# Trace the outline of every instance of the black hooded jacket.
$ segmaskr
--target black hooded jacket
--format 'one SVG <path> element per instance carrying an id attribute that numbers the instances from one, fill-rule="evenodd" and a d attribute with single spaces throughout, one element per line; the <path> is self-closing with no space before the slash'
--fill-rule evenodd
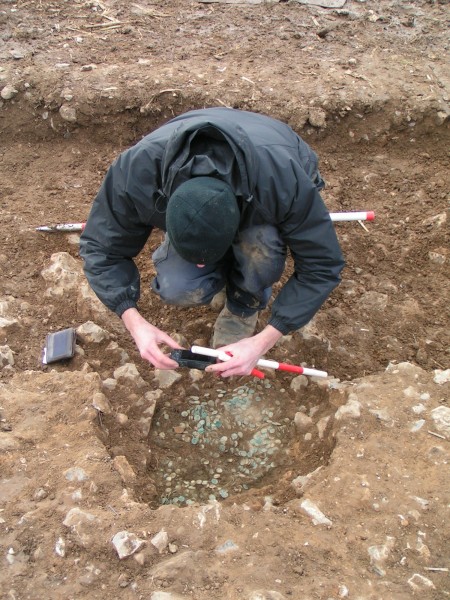
<path id="1" fill-rule="evenodd" d="M 165 211 L 169 197 L 180 184 L 193 177 L 208 176 L 219 178 L 230 185 L 239 201 L 241 209 L 240 230 L 255 224 L 268 223 L 277 227 L 294 260 L 295 272 L 280 291 L 273 304 L 270 324 L 284 334 L 302 327 L 312 318 L 339 281 L 344 262 L 331 219 L 319 193 L 323 181 L 318 180 L 317 157 L 310 147 L 287 125 L 272 118 L 254 113 L 224 108 L 211 108 L 189 112 L 175 118 L 145 137 L 134 146 L 122 153 L 110 167 L 94 202 L 80 242 L 80 250 L 87 279 L 100 300 L 120 316 L 128 308 L 137 306 L 140 292 L 140 276 L 133 259 L 141 251 L 154 227 L 165 230 Z"/>

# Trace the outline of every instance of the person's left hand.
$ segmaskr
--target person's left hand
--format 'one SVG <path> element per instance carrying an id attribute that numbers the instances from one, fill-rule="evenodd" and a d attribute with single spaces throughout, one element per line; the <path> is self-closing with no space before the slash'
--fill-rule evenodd
<path id="1" fill-rule="evenodd" d="M 213 372 L 220 376 L 225 377 L 244 375 L 250 374 L 261 356 L 257 347 L 252 338 L 244 338 L 238 342 L 219 348 L 221 352 L 231 354 L 231 359 L 209 366 L 205 370 L 208 372 Z"/>
<path id="2" fill-rule="evenodd" d="M 207 367 L 204 371 L 216 373 L 218 376 L 225 377 L 250 375 L 257 362 L 275 343 L 280 338 L 282 334 L 272 326 L 268 325 L 263 331 L 249 338 L 245 338 L 235 343 L 217 349 L 222 352 L 232 354 L 231 359 Z"/>

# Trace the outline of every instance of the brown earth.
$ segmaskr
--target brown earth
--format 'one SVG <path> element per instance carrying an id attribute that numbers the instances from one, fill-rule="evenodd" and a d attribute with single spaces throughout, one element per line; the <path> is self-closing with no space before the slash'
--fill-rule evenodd
<path id="1" fill-rule="evenodd" d="M 450 595 L 448 430 L 433 417 L 448 406 L 448 382 L 438 383 L 435 376 L 449 368 L 448 191 L 449 141 L 448 2 L 347 1 L 341 10 L 290 2 L 249 4 L 161 1 L 136 3 L 44 1 L 0 2 L 1 250 L 0 345 L 3 369 L 0 393 L 0 595 L 7 600 L 53 598 L 238 599 L 265 600 L 445 598 Z M 221 105 L 261 112 L 288 122 L 318 152 L 327 186 L 323 195 L 330 211 L 375 210 L 375 222 L 335 224 L 347 262 L 342 283 L 307 328 L 284 338 L 269 357 L 326 370 L 332 379 L 309 382 L 271 371 L 264 383 L 246 378 L 220 381 L 186 371 L 170 385 L 144 363 L 117 318 L 105 311 L 86 293 L 75 235 L 36 233 L 37 225 L 83 221 L 108 166 L 117 154 L 170 117 L 193 108 Z M 149 256 L 161 238 L 156 232 L 138 259 L 143 279 L 142 314 L 186 343 L 207 342 L 217 313 L 212 307 L 184 310 L 165 306 L 147 290 L 153 269 Z M 40 362 L 46 333 L 81 325 L 91 320 L 104 329 L 105 339 L 97 343 L 80 334 L 75 359 L 47 367 Z M 146 542 L 132 557 L 119 560 L 110 539 L 124 529 Z M 315 525 L 300 505 L 307 498 L 319 506 L 331 522 Z M 201 415 L 222 422 L 196 438 Z M 150 542 L 163 529 L 170 543 L 159 550 Z M 56 281 L 45 272 L 57 260 L 65 261 Z M 136 364 L 141 377 L 116 371 L 128 363 Z M 253 444 L 255 463 L 238 453 Z M 298 412 L 310 417 L 308 424 L 293 426 Z M 72 477 L 75 466 L 84 470 L 80 481 Z M 315 472 L 303 487 L 297 478 Z"/>

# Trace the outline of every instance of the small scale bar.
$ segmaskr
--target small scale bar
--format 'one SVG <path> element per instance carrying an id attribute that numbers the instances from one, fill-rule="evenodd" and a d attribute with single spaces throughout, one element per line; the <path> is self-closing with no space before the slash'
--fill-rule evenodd
<path id="1" fill-rule="evenodd" d="M 37 227 L 35 231 L 47 232 L 51 233 L 56 232 L 68 232 L 83 231 L 86 223 L 67 223 L 65 224 L 58 224 L 49 226 L 45 226 Z"/>

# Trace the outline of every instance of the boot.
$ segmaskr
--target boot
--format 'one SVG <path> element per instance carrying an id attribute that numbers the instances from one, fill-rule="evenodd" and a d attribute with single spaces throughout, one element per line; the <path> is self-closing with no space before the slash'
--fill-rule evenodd
<path id="1" fill-rule="evenodd" d="M 218 312 L 218 313 L 222 310 L 225 305 L 226 301 L 226 293 L 225 289 L 223 289 L 215 295 L 211 301 L 210 306 L 213 310 Z"/>
<path id="2" fill-rule="evenodd" d="M 258 311 L 247 317 L 240 317 L 231 313 L 225 305 L 217 319 L 214 328 L 214 332 L 212 340 L 212 347 L 217 348 L 234 343 L 244 338 L 250 337 L 254 334 L 257 323 L 258 315 Z"/>

